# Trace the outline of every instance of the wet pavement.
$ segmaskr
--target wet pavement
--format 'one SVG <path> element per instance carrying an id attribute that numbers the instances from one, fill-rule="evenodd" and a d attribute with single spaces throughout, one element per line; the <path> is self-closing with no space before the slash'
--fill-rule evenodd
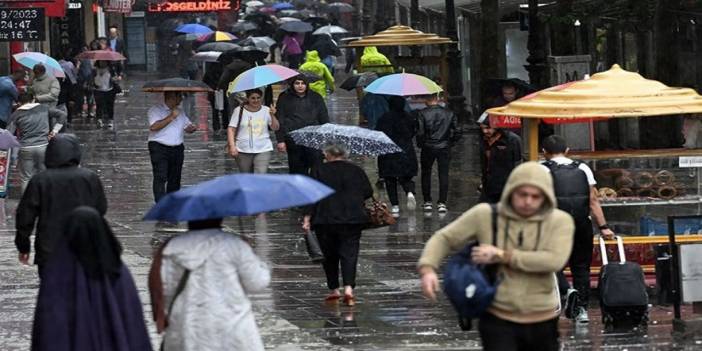
<path id="1" fill-rule="evenodd" d="M 467 133 L 460 146 L 455 149 L 451 167 L 449 205 L 450 212 L 445 216 L 403 210 L 397 225 L 363 232 L 357 286 L 358 304 L 354 307 L 324 305 L 322 301 L 327 292 L 322 267 L 308 262 L 299 222 L 299 214 L 292 211 L 281 211 L 264 216 L 229 219 L 225 222 L 229 229 L 254 237 L 256 252 L 273 267 L 273 279 L 270 289 L 251 297 L 266 347 L 272 350 L 480 350 L 480 342 L 476 331 L 463 332 L 458 328 L 454 312 L 445 299 L 436 304 L 425 300 L 420 293 L 414 266 L 424 244 L 434 231 L 451 221 L 475 203 L 478 180 L 477 134 Z M 124 259 L 135 277 L 144 305 L 145 315 L 156 347 L 159 342 L 150 319 L 146 278 L 153 246 L 173 233 L 155 232 L 153 223 L 140 220 L 153 203 L 151 189 L 151 168 L 146 144 L 147 134 L 146 112 L 150 105 L 160 102 L 162 95 L 141 93 L 139 88 L 148 75 L 133 73 L 125 86 L 131 90 L 126 96 L 117 98 L 114 130 L 97 129 L 94 122 L 78 118 L 73 125 L 84 146 L 83 165 L 99 172 L 108 195 L 109 207 L 107 217 L 125 247 Z M 38 284 L 35 268 L 19 266 L 13 242 L 13 217 L 19 194 L 15 185 L 0 212 L 0 350 L 25 350 L 29 348 L 34 301 Z M 560 325 L 564 350 L 620 349 L 625 350 L 702 350 L 702 334 L 684 340 L 671 337 L 672 308 L 653 306 L 649 326 L 646 331 L 603 332 L 595 302 L 591 309 L 591 323 L 583 328 L 574 328 L 568 320 L 562 319 Z M 234 161 L 224 154 L 225 137 L 208 131 L 187 136 L 183 185 L 188 185 L 238 171 Z M 329 100 L 330 114 L 335 122 L 356 123 L 355 95 L 339 90 Z M 207 100 L 202 96 L 198 96 L 198 116 L 192 119 L 202 130 L 208 129 Z M 372 180 L 377 178 L 373 158 L 354 158 L 355 162 L 363 165 Z M 276 154 L 270 172 L 287 172 L 285 155 Z M 13 168 L 12 182 L 17 185 L 16 172 Z M 693 318 L 686 308 L 684 318 Z"/>

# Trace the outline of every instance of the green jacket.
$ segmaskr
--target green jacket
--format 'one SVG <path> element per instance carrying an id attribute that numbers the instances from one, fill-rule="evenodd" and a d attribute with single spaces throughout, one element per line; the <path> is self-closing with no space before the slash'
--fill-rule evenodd
<path id="1" fill-rule="evenodd" d="M 361 68 L 362 72 L 389 73 L 393 73 L 394 71 L 392 64 L 386 56 L 379 52 L 375 46 L 364 47 L 364 52 L 361 58 Z M 385 65 L 389 67 L 367 67 L 370 66 L 382 66 Z"/>
<path id="2" fill-rule="evenodd" d="M 325 64 L 321 62 L 321 60 L 316 50 L 311 51 L 307 51 L 305 63 L 300 66 L 299 70 L 314 74 L 322 78 L 322 79 L 309 84 L 309 88 L 323 97 L 326 97 L 327 93 L 327 86 L 333 91 L 334 89 L 334 79 L 331 73 Z"/>

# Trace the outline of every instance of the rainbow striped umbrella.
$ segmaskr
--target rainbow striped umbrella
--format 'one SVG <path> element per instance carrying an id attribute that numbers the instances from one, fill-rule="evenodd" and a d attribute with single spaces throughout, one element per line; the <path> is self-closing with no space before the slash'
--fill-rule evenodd
<path id="1" fill-rule="evenodd" d="M 30 69 L 32 69 L 35 65 L 39 64 L 43 64 L 45 66 L 47 73 L 51 74 L 56 77 L 61 78 L 66 76 L 60 64 L 53 58 L 45 54 L 38 52 L 22 52 L 22 53 L 13 54 L 13 58 L 21 65 Z"/>
<path id="2" fill-rule="evenodd" d="M 431 80 L 423 76 L 414 74 L 404 73 L 398 73 L 385 76 L 377 79 L 367 86 L 364 90 L 369 93 L 402 96 L 423 95 L 429 95 L 438 93 L 444 91 L 441 87 Z"/>
<path id="3" fill-rule="evenodd" d="M 226 32 L 220 31 L 216 31 L 214 32 L 205 34 L 198 37 L 197 41 L 204 42 L 211 42 L 230 41 L 238 39 L 235 35 Z"/>
<path id="4" fill-rule="evenodd" d="M 242 73 L 234 80 L 229 84 L 228 93 L 235 93 L 257 88 L 283 81 L 295 76 L 299 75 L 299 72 L 280 65 L 272 64 L 266 64 L 268 65 L 259 66 L 252 68 Z"/>

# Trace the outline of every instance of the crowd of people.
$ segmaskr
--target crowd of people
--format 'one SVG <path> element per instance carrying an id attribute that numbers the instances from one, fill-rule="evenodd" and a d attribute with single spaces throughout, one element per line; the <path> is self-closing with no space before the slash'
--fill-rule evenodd
<path id="1" fill-rule="evenodd" d="M 77 114 L 96 115 L 98 124 L 113 128 L 115 96 L 124 73 L 121 63 L 72 59 L 68 55 L 61 61 L 67 77 L 59 81 L 36 64 L 27 89 L 16 88 L 26 74 L 21 69 L 0 80 L 0 118 L 11 133 L 19 131 L 22 196 L 17 211 L 15 243 L 22 263 L 29 264 L 30 236 L 35 235 L 35 260 L 41 281 L 33 334 L 33 348 L 46 350 L 151 349 L 136 288 L 129 272 L 121 259 L 122 247 L 104 218 L 108 203 L 98 174 L 80 165 L 81 149 L 77 138 L 54 127 L 69 124 Z M 554 135 L 541 142 L 547 163 L 524 162 L 520 135 L 492 125 L 490 118 L 480 118 L 481 202 L 431 237 L 418 263 L 424 295 L 435 298 L 441 260 L 476 239 L 481 243 L 471 251 L 475 263 L 496 265 L 500 282 L 495 300 L 481 320 L 479 329 L 485 350 L 558 349 L 557 321 L 564 302 L 567 317 L 586 324 L 593 231 L 591 217 L 604 237 L 612 236 L 594 191 L 595 180 L 588 166 L 568 158 L 566 140 Z M 270 87 L 247 90 L 243 95 L 218 97 L 238 75 L 261 62 L 262 58 L 243 51 L 226 62 L 207 67 L 202 80 L 216 91 L 210 95 L 213 131 L 227 129 L 226 154 L 235 159 L 241 173 L 266 173 L 274 152 L 286 153 L 289 173 L 307 175 L 334 189 L 336 193 L 303 210 L 302 230 L 319 238 L 329 293 L 323 301 L 355 306 L 356 275 L 362 232 L 369 220 L 365 204 L 375 193 L 367 172 L 349 160 L 345 145 L 330 142 L 322 151 L 297 144 L 290 133 L 305 127 L 330 123 L 325 96 L 335 91 L 335 57 L 341 55 L 332 38 L 325 35 L 308 47 L 303 36 L 290 33 L 280 43 L 285 62 L 302 73 L 288 80 L 286 89 L 274 99 Z M 164 350 L 263 350 L 247 294 L 267 287 L 271 271 L 244 240 L 221 231 L 222 217 L 188 222 L 189 232 L 165 242 L 155 254 L 149 280 L 154 316 L 159 332 L 165 331 Z M 454 112 L 445 106 L 440 95 L 416 96 L 425 106 L 415 109 L 406 97 L 368 94 L 358 103 L 369 128 L 385 133 L 403 152 L 377 157 L 378 176 L 384 182 L 392 215 L 399 218 L 401 209 L 397 185 L 403 188 L 409 217 L 417 206 L 415 178 L 420 173 L 422 211 L 448 213 L 451 149 L 461 141 L 462 129 Z M 199 130 L 190 121 L 187 93 L 165 92 L 162 102 L 148 109 L 148 148 L 152 164 L 154 202 L 180 189 L 185 135 Z M 389 59 L 371 46 L 361 56 L 359 69 L 383 74 L 392 69 Z M 99 38 L 90 48 L 124 52 L 117 28 L 111 28 L 109 38 Z M 497 240 L 490 246 L 492 209 L 484 203 L 496 204 Z M 433 165 L 438 167 L 438 200 L 432 198 Z M 571 288 L 561 271 L 569 263 L 574 280 Z M 81 337 L 72 337 L 76 330 L 87 330 Z M 503 99 L 512 98 L 508 85 Z M 159 227 L 178 225 L 164 222 Z"/>

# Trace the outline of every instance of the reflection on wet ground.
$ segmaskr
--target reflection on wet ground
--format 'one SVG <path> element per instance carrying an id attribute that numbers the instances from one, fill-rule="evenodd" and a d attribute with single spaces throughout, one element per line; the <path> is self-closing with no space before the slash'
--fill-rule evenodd
<path id="1" fill-rule="evenodd" d="M 270 289 L 252 297 L 267 348 L 281 350 L 330 350 L 340 349 L 375 350 L 479 350 L 481 345 L 476 331 L 463 332 L 458 328 L 454 312 L 444 298 L 437 305 L 421 297 L 415 272 L 415 263 L 426 241 L 434 231 L 448 223 L 476 202 L 479 167 L 476 153 L 477 133 L 467 133 L 461 144 L 454 151 L 451 166 L 451 190 L 448 204 L 450 211 L 445 217 L 435 213 L 409 212 L 402 206 L 402 215 L 394 226 L 363 232 L 357 287 L 358 304 L 354 307 L 323 304 L 327 291 L 321 267 L 308 262 L 299 222 L 299 212 L 281 211 L 263 216 L 227 219 L 227 228 L 254 238 L 256 252 L 273 266 L 273 281 Z M 74 120 L 74 128 L 84 144 L 84 165 L 99 172 L 109 197 L 108 218 L 129 253 L 129 263 L 144 296 L 145 273 L 153 245 L 173 233 L 155 232 L 153 223 L 141 221 L 141 217 L 152 204 L 150 160 L 146 146 L 147 130 L 146 110 L 161 100 L 160 95 L 142 93 L 138 90 L 146 76 L 135 73 L 130 79 L 128 96 L 117 98 L 115 130 L 97 130 L 94 121 Z M 564 318 L 560 324 L 565 350 L 625 349 L 630 350 L 698 349 L 702 336 L 676 341 L 671 336 L 671 307 L 653 307 L 648 331 L 604 334 L 594 302 L 588 327 L 576 329 Z M 14 345 L 25 345 L 30 334 L 33 295 L 37 286 L 33 270 L 17 266 L 12 241 L 12 219 L 18 196 L 15 186 L 6 205 L 8 224 L 1 232 L 3 239 L 0 249 L 7 255 L 0 263 L 0 295 L 4 304 L 0 311 L 0 335 L 18 340 Z M 208 130 L 187 137 L 183 184 L 188 185 L 238 171 L 234 161 L 224 154 L 225 137 Z M 339 91 L 329 98 L 330 115 L 335 122 L 355 124 L 357 113 L 355 95 Z M 192 120 L 203 130 L 208 129 L 207 100 L 198 95 L 198 115 Z M 377 178 L 374 159 L 354 158 L 355 162 L 362 164 L 373 181 Z M 276 154 L 271 167 L 271 172 L 286 172 L 285 155 Z M 686 318 L 691 318 L 689 310 L 685 310 Z M 5 350 L 25 348 L 0 347 Z"/>

